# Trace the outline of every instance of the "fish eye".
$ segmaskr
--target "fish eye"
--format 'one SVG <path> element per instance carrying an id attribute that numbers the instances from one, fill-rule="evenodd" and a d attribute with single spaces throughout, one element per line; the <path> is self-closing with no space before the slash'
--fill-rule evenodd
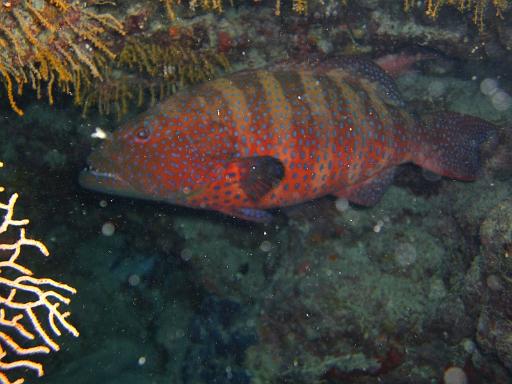
<path id="1" fill-rule="evenodd" d="M 146 127 L 140 127 L 135 133 L 135 137 L 137 141 L 143 142 L 148 140 L 150 136 L 150 129 Z"/>

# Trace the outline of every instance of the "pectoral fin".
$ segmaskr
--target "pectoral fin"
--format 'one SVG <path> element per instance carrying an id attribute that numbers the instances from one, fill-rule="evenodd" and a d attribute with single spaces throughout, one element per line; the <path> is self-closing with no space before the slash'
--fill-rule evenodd
<path id="1" fill-rule="evenodd" d="M 226 197 L 224 202 L 214 208 L 220 211 L 227 215 L 254 222 L 267 222 L 272 219 L 272 215 L 258 207 L 258 202 L 281 182 L 285 174 L 285 168 L 281 161 L 276 158 L 269 156 L 256 156 L 252 157 L 232 159 L 226 162 L 220 169 L 220 173 L 214 177 L 216 181 L 208 187 L 213 191 L 222 191 Z"/>
<path id="2" fill-rule="evenodd" d="M 238 182 L 241 188 L 250 199 L 254 201 L 258 201 L 281 182 L 285 174 L 285 168 L 281 161 L 271 156 L 257 156 L 253 157 L 244 158 L 230 162 L 227 167 L 227 172 L 236 178 L 238 178 Z"/>

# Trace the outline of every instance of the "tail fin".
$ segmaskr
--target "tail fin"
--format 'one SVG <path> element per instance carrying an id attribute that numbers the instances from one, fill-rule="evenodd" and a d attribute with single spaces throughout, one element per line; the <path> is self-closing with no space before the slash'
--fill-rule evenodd
<path id="1" fill-rule="evenodd" d="M 497 143 L 497 134 L 495 125 L 479 118 L 462 114 L 447 112 L 428 117 L 420 127 L 417 148 L 413 148 L 413 162 L 423 168 L 444 176 L 462 180 L 472 180 L 476 178 L 481 165 L 480 154 L 483 145 L 489 143 L 493 148 Z"/>

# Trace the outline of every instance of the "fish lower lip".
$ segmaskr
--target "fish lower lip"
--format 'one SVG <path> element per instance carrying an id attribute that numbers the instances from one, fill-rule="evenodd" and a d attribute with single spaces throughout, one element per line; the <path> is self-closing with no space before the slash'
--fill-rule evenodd
<path id="1" fill-rule="evenodd" d="M 107 178 L 114 179 L 119 181 L 123 181 L 120 177 L 115 174 L 107 172 L 103 172 L 93 168 L 86 168 L 85 171 L 96 177 Z"/>
<path id="2" fill-rule="evenodd" d="M 93 175 L 99 177 L 103 177 L 117 179 L 117 178 L 114 174 L 103 172 L 94 171 L 90 171 Z"/>
<path id="3" fill-rule="evenodd" d="M 89 166 L 80 173 L 79 178 L 79 182 L 82 187 L 101 192 L 112 193 L 116 193 L 122 191 L 126 193 L 135 189 L 121 177 L 115 173 L 100 170 Z"/>

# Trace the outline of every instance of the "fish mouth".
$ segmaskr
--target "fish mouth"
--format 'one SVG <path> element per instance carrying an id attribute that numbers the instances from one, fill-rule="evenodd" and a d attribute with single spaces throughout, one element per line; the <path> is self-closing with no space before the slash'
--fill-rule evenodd
<path id="1" fill-rule="evenodd" d="M 136 193 L 135 189 L 125 180 L 115 172 L 109 172 L 95 168 L 90 165 L 80 172 L 79 179 L 79 184 L 85 188 L 104 193 L 132 196 Z"/>
<path id="2" fill-rule="evenodd" d="M 121 155 L 123 148 L 112 141 L 104 141 L 101 146 L 92 151 L 87 160 L 87 165 L 80 173 L 78 179 L 79 184 L 84 188 L 102 193 L 128 197 L 133 198 L 139 198 L 144 197 L 143 193 L 133 182 L 138 182 L 125 177 L 125 162 Z"/>

